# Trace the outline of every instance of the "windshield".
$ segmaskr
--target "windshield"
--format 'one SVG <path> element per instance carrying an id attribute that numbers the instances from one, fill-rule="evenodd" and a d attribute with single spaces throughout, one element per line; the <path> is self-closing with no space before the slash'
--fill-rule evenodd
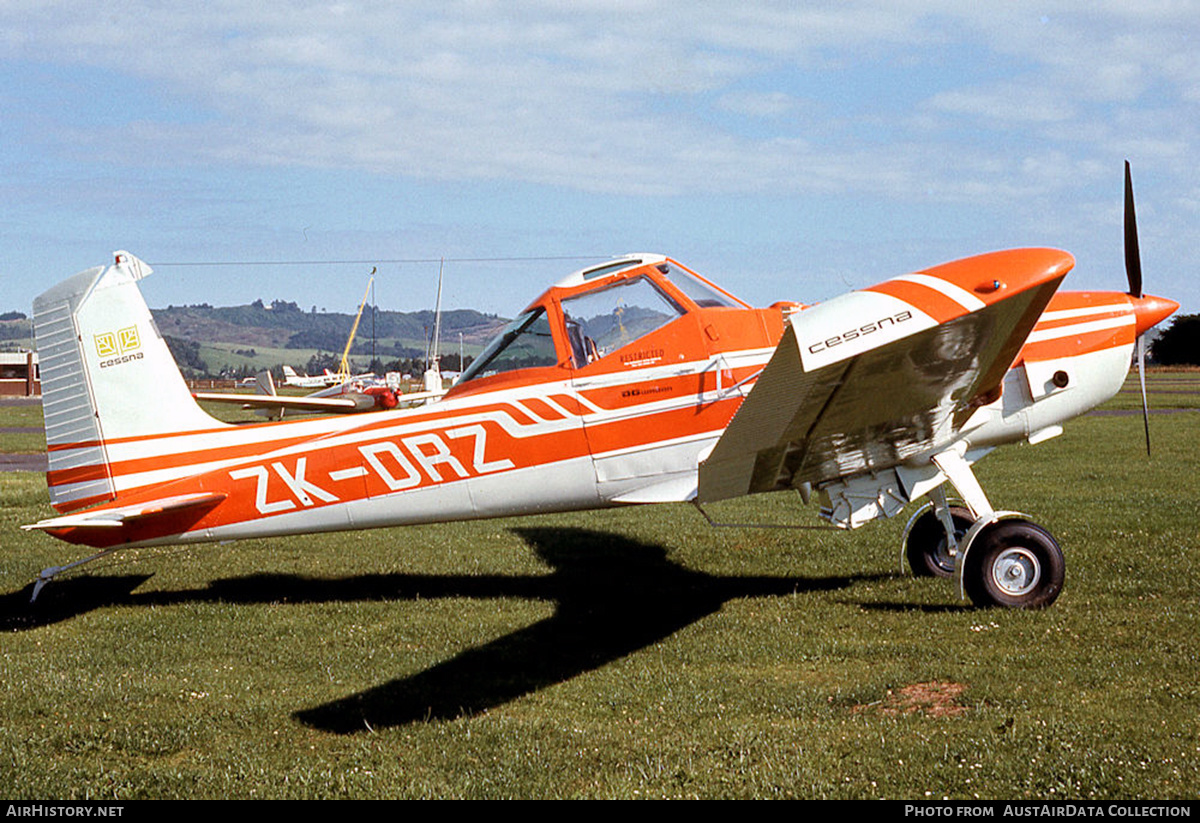
<path id="1" fill-rule="evenodd" d="M 539 307 L 521 315 L 509 323 L 500 334 L 491 341 L 460 377 L 458 384 L 479 377 L 485 377 L 504 372 L 524 368 L 557 365 L 557 360 L 549 323 L 543 308 Z"/>

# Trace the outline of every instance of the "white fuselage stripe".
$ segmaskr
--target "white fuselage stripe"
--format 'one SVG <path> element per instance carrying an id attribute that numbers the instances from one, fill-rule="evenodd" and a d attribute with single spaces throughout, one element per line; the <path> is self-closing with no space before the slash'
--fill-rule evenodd
<path id="1" fill-rule="evenodd" d="M 981 300 L 959 286 L 937 277 L 928 274 L 914 273 L 893 278 L 893 280 L 910 282 L 930 288 L 940 293 L 969 311 L 973 311 L 984 308 L 986 304 Z"/>
<path id="2" fill-rule="evenodd" d="M 1121 312 L 1128 313 L 1132 311 L 1131 307 L 1127 304 L 1111 304 L 1100 306 L 1094 306 L 1082 308 L 1047 311 L 1040 316 L 1039 322 L 1048 322 Z"/>
<path id="3" fill-rule="evenodd" d="M 1035 343 L 1093 332 L 1119 328 L 1133 324 L 1133 316 L 1131 314 L 1107 319 L 1042 330 L 1031 333 L 1027 339 L 1026 343 Z"/>

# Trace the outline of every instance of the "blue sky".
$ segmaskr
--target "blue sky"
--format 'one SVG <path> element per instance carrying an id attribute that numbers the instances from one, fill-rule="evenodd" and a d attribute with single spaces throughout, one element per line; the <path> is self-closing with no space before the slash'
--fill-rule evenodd
<path id="1" fill-rule="evenodd" d="M 759 306 L 784 298 L 812 302 L 951 259 L 1011 246 L 1052 245 L 1072 251 L 1079 262 L 1067 288 L 1125 289 L 1121 236 L 1122 161 L 1133 161 L 1146 287 L 1200 313 L 1200 2 L 1001 2 L 977 5 L 939 0 L 836 2 L 343 2 L 91 3 L 0 1 L 0 242 L 0 310 L 24 310 L 49 285 L 127 248 L 157 269 L 142 286 L 151 305 L 283 299 L 330 310 L 354 311 L 373 263 L 378 265 L 377 302 L 386 309 L 411 310 L 432 305 L 439 263 L 445 257 L 446 303 L 511 315 L 564 273 L 611 254 L 650 250 L 671 255 Z"/>

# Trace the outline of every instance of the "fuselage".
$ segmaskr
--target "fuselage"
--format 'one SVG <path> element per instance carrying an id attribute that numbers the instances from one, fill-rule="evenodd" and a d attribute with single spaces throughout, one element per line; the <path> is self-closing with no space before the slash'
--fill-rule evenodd
<path id="1" fill-rule="evenodd" d="M 696 493 L 697 465 L 721 435 L 776 347 L 788 322 L 803 323 L 804 307 L 792 302 L 756 310 L 666 257 L 643 255 L 577 272 L 538 298 L 488 347 L 443 399 L 425 406 L 359 415 L 234 426 L 217 424 L 106 439 L 103 448 L 108 492 L 98 498 L 81 492 L 100 470 L 91 455 L 96 443 L 58 444 L 48 480 L 60 511 L 75 511 L 91 505 L 117 510 L 162 499 L 208 494 L 220 502 L 155 517 L 130 518 L 120 528 L 62 527 L 48 530 L 62 539 L 97 546 L 192 542 L 354 529 L 692 499 Z M 1124 381 L 1136 335 L 1170 312 L 1172 306 L 1110 292 L 1060 292 L 1053 297 L 1009 369 L 987 395 L 970 399 L 974 410 L 958 434 L 974 449 L 1047 436 L 1060 424 L 1112 396 Z M 909 296 L 915 312 L 928 310 L 917 293 Z"/>

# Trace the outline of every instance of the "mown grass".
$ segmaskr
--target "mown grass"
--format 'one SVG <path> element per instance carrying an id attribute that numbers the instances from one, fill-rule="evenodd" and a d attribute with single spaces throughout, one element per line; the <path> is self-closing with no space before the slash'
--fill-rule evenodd
<path id="1" fill-rule="evenodd" d="M 130 553 L 48 587 L 36 609 L 25 604 L 32 574 L 79 552 L 16 527 L 49 514 L 40 476 L 0 473 L 1 619 L 0 789 L 9 797 L 456 797 L 1195 798 L 1200 791 L 1200 648 L 1197 553 L 1200 531 L 1200 418 L 1188 412 L 1154 416 L 1155 458 L 1146 460 L 1139 415 L 1085 417 L 1047 444 L 1001 449 L 980 464 L 979 475 L 996 506 L 1024 510 L 1056 534 L 1068 556 L 1067 590 L 1050 610 L 1029 613 L 973 609 L 947 583 L 899 574 L 900 518 L 853 532 L 711 528 L 687 506 L 663 506 Z M 817 519 L 787 494 L 713 506 L 719 519 L 812 525 Z M 914 702 L 917 683 L 930 702 Z"/>
<path id="2" fill-rule="evenodd" d="M 41 404 L 10 400 L 0 408 L 0 454 L 45 452 L 46 447 L 45 437 L 42 429 L 42 411 Z M 26 431 L 4 431 L 3 429 L 23 429 Z"/>
<path id="3" fill-rule="evenodd" d="M 1147 374 L 1147 398 L 1150 408 L 1155 410 L 1192 409 L 1200 408 L 1200 369 L 1194 370 L 1155 370 Z M 1104 409 L 1121 409 L 1138 410 L 1142 409 L 1140 387 L 1136 373 L 1131 373 L 1120 392 L 1114 398 L 1104 405 Z"/>

